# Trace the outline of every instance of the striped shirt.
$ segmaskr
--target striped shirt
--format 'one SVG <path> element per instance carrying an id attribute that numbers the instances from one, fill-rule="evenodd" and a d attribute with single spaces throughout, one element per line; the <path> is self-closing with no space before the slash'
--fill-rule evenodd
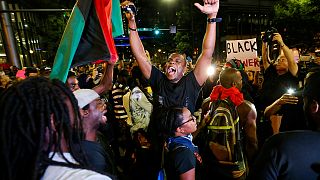
<path id="1" fill-rule="evenodd" d="M 115 115 L 115 118 L 118 120 L 127 120 L 128 116 L 123 105 L 123 96 L 129 91 L 129 87 L 127 86 L 125 86 L 119 83 L 115 83 L 112 88 L 112 98 L 114 102 L 114 107 L 113 107 Z"/>

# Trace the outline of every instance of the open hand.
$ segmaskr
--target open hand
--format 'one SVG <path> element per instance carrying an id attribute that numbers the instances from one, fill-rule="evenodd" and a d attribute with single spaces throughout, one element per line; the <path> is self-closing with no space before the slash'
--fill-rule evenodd
<path id="1" fill-rule="evenodd" d="M 213 17 L 216 17 L 217 14 L 219 9 L 219 0 L 204 0 L 204 4 L 203 6 L 198 3 L 193 4 L 201 11 L 201 12 L 205 14 L 210 15 Z"/>
<path id="2" fill-rule="evenodd" d="M 285 94 L 283 95 L 279 98 L 277 103 L 278 105 L 291 104 L 297 104 L 298 102 L 298 97 L 288 94 Z"/>
<path id="3" fill-rule="evenodd" d="M 279 33 L 274 33 L 273 41 L 276 41 L 281 45 L 284 43 L 282 37 Z"/>

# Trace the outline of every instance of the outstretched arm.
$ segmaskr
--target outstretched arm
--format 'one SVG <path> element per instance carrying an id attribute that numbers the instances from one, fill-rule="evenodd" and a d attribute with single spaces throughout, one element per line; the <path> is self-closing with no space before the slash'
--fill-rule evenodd
<path id="1" fill-rule="evenodd" d="M 106 65 L 105 70 L 103 76 L 99 84 L 92 89 L 97 92 L 99 95 L 104 93 L 106 91 L 111 89 L 112 85 L 113 75 L 114 63 L 109 62 L 104 64 Z"/>
<path id="2" fill-rule="evenodd" d="M 282 105 L 287 104 L 294 104 L 294 105 L 298 103 L 298 97 L 288 94 L 283 94 L 282 96 L 266 108 L 264 112 L 264 115 L 268 118 L 272 115 L 274 115 L 281 109 Z"/>
<path id="3" fill-rule="evenodd" d="M 267 59 L 268 58 L 267 53 L 267 43 L 266 42 L 262 42 L 262 61 L 264 69 L 264 72 L 270 65 Z"/>
<path id="4" fill-rule="evenodd" d="M 129 37 L 131 48 L 132 51 L 138 63 L 140 69 L 146 79 L 149 79 L 151 75 L 151 71 L 152 67 L 151 63 L 148 60 L 148 58 L 145 52 L 143 45 L 141 41 L 137 30 L 137 26 L 135 20 L 135 16 L 133 12 L 131 11 L 127 12 L 126 13 L 126 17 L 128 21 L 129 33 Z M 129 1 L 126 1 L 121 4 L 123 6 L 134 5 L 133 3 Z"/>
<path id="5" fill-rule="evenodd" d="M 262 60 L 264 71 L 270 66 L 270 65 L 267 58 L 268 58 L 267 53 L 267 49 L 268 45 L 267 42 L 262 41 Z M 263 39 L 263 37 L 265 34 L 265 32 L 261 32 L 261 39 Z"/>
<path id="6" fill-rule="evenodd" d="M 294 60 L 293 52 L 285 45 L 281 36 L 279 33 L 275 33 L 275 35 L 273 39 L 277 41 L 280 45 L 281 49 L 282 49 L 284 54 L 287 59 L 288 65 L 288 69 L 293 76 L 297 76 L 298 70 L 298 66 L 296 62 Z"/>
<path id="7" fill-rule="evenodd" d="M 202 48 L 202 52 L 199 57 L 196 64 L 194 71 L 195 76 L 199 84 L 199 85 L 203 85 L 208 77 L 207 73 L 207 69 L 211 64 L 212 55 L 214 51 L 216 38 L 216 24 L 215 22 L 211 23 L 207 22 L 206 32 L 203 41 Z M 207 14 L 207 17 L 211 19 L 212 18 L 216 18 L 219 8 L 219 0 L 206 0 L 203 6 L 202 7 L 199 3 L 195 3 L 195 5 L 202 13 Z"/>

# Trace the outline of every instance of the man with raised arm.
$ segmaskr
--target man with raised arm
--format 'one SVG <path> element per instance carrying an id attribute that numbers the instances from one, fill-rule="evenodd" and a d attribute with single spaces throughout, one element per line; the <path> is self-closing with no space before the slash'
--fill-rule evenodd
<path id="1" fill-rule="evenodd" d="M 216 38 L 216 22 L 220 20 L 216 18 L 219 8 L 219 0 L 205 0 L 203 6 L 196 2 L 195 5 L 202 13 L 207 14 L 207 21 L 206 32 L 203 40 L 202 51 L 198 59 L 194 70 L 185 75 L 187 62 L 183 55 L 177 53 L 173 53 L 169 56 L 164 73 L 151 64 L 146 54 L 138 33 L 135 18 L 135 14 L 130 10 L 125 13 L 128 20 L 129 34 L 131 49 L 145 78 L 150 80 L 151 86 L 153 93 L 153 112 L 158 112 L 158 108 L 165 107 L 187 107 L 193 115 L 195 110 L 196 102 L 201 87 L 205 82 L 208 76 L 206 72 L 208 67 L 211 65 L 211 61 L 214 50 Z M 155 113 L 152 113 L 148 129 L 151 140 L 151 148 L 154 152 L 154 165 L 149 166 L 155 166 L 155 172 L 160 168 L 161 154 L 163 143 L 160 131 L 158 128 L 161 122 L 157 122 L 153 117 Z M 122 7 L 127 7 L 130 5 L 134 5 L 132 2 L 126 1 L 122 3 Z"/>
<path id="2" fill-rule="evenodd" d="M 182 54 L 176 53 L 172 53 L 167 61 L 167 65 L 165 69 L 165 73 L 162 72 L 154 66 L 152 66 L 146 54 L 138 33 L 135 18 L 135 14 L 131 11 L 126 12 L 126 16 L 128 20 L 129 34 L 131 48 L 134 55 L 145 78 L 150 80 L 154 98 L 154 104 L 157 106 L 171 107 L 172 106 L 186 107 L 193 113 L 195 110 L 195 106 L 199 91 L 208 77 L 206 71 L 211 64 L 212 55 L 214 51 L 216 36 L 216 18 L 219 7 L 219 0 L 206 0 L 203 6 L 196 2 L 195 5 L 202 13 L 207 14 L 208 21 L 202 47 L 202 51 L 198 59 L 194 70 L 184 76 L 186 69 L 186 61 Z M 126 1 L 121 4 L 124 6 L 134 5 L 132 2 Z"/>

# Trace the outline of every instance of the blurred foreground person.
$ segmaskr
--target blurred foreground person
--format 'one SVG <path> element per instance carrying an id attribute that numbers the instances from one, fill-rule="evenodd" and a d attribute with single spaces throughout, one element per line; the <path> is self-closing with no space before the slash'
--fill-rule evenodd
<path id="1" fill-rule="evenodd" d="M 305 179 L 319 179 L 319 175 L 313 170 L 316 170 L 319 174 L 320 166 L 320 158 L 319 154 L 320 148 L 320 96 L 320 70 L 307 75 L 306 83 L 303 92 L 304 110 L 308 125 L 311 130 L 305 130 L 285 132 L 275 135 L 266 141 L 253 167 L 252 171 L 251 178 L 256 180 L 261 179 L 298 179 L 296 180 Z"/>
<path id="2" fill-rule="evenodd" d="M 111 179 L 109 177 L 90 170 L 84 153 L 79 143 L 82 139 L 81 133 L 82 129 L 77 101 L 71 91 L 61 82 L 57 80 L 49 80 L 45 78 L 40 77 L 36 78 L 29 78 L 7 89 L 0 98 L 0 105 L 1 113 L 0 122 L 1 135 L 0 154 L 1 172 L 0 179 L 5 179 L 7 180 L 16 179 Z"/>

